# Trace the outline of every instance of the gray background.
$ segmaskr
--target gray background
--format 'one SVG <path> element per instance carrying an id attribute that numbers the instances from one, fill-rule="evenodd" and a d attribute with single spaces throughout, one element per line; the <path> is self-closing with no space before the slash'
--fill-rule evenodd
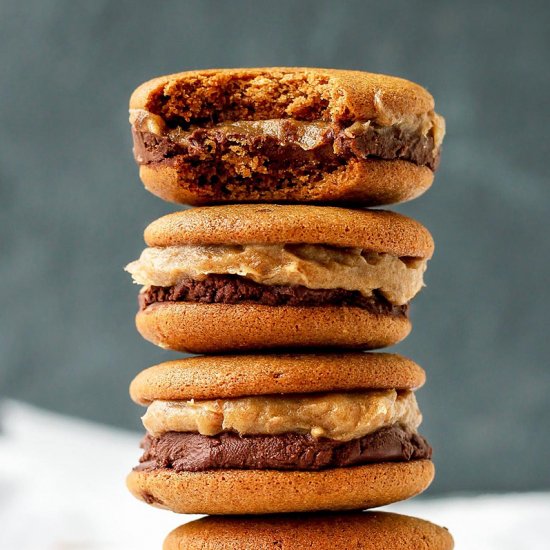
<path id="1" fill-rule="evenodd" d="M 549 2 L 270 2 L 20 1 L 0 1 L 0 183 L 1 233 L 0 394 L 82 417 L 138 430 L 140 410 L 127 397 L 127 383 L 141 369 L 172 356 L 141 340 L 133 326 L 137 290 L 121 268 L 142 251 L 142 230 L 149 221 L 175 208 L 144 192 L 132 160 L 126 101 L 137 84 L 156 75 L 179 70 L 221 66 L 305 65 L 361 69 L 405 76 L 426 86 L 436 97 L 438 111 L 446 116 L 448 128 L 441 168 L 430 193 L 398 209 L 423 221 L 436 237 L 437 251 L 426 276 L 428 287 L 413 306 L 415 331 L 398 349 L 428 369 L 428 384 L 419 396 L 425 419 L 424 431 L 435 447 L 439 473 L 432 491 L 549 489 L 550 438 L 548 309 L 550 253 L 548 243 L 550 186 L 548 180 Z"/>

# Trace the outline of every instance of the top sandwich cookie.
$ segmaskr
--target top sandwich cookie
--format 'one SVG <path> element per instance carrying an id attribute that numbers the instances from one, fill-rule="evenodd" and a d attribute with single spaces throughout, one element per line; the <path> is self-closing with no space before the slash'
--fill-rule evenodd
<path id="1" fill-rule="evenodd" d="M 423 286 L 423 274 L 433 251 L 432 237 L 421 224 L 397 213 L 305 205 L 256 205 L 243 204 L 197 208 L 165 216 L 152 223 L 145 231 L 146 248 L 139 259 L 127 266 L 135 282 L 142 285 L 137 323 L 138 329 L 145 338 L 165 348 L 200 353 L 261 349 L 329 347 L 372 349 L 397 343 L 409 333 L 408 304 Z"/>
<path id="2" fill-rule="evenodd" d="M 298 550 L 314 548 L 318 550 L 348 550 L 352 549 L 373 550 L 452 550 L 454 546 L 453 539 L 447 529 L 421 519 L 398 514 L 383 512 L 363 512 L 357 513 L 305 514 L 255 517 L 230 517 L 210 516 L 187 523 L 173 530 L 165 540 L 163 550 L 247 550 L 253 548 L 257 550 Z"/>
<path id="3" fill-rule="evenodd" d="M 389 204 L 409 200 L 423 193 L 431 184 L 438 164 L 445 128 L 443 118 L 435 113 L 433 97 L 421 86 L 400 78 L 357 71 L 308 68 L 256 68 L 191 71 L 161 77 L 142 84 L 133 94 L 130 101 L 130 119 L 134 140 L 134 153 L 142 180 L 148 189 L 165 200 L 196 205 L 230 202 L 351 202 L 364 205 Z"/>

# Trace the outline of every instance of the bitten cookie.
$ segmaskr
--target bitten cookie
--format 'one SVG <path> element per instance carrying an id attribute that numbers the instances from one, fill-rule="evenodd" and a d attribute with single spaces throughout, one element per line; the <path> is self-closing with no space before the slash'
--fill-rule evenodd
<path id="1" fill-rule="evenodd" d="M 300 550 L 304 549 L 331 550 L 452 550 L 454 546 L 453 539 L 447 529 L 417 518 L 392 513 L 378 512 L 307 514 L 258 517 L 207 517 L 182 525 L 171 532 L 165 540 L 163 550 L 247 550 L 253 549 L 258 550 Z"/>
<path id="2" fill-rule="evenodd" d="M 130 119 L 134 140 L 134 153 L 143 183 L 151 192 L 169 201 L 198 205 L 228 202 L 351 202 L 364 205 L 389 204 L 409 200 L 423 193 L 432 183 L 445 130 L 443 118 L 435 113 L 433 97 L 421 86 L 400 78 L 357 71 L 303 68 L 256 68 L 190 71 L 161 77 L 142 84 L 133 94 L 130 101 Z"/>
<path id="3" fill-rule="evenodd" d="M 172 361 L 145 370 L 131 383 L 130 393 L 135 402 L 148 406 L 142 421 L 148 433 L 142 443 L 144 451 L 139 464 L 128 477 L 128 487 L 136 497 L 150 504 L 180 513 L 205 514 L 246 514 L 365 509 L 409 498 L 421 492 L 430 484 L 434 474 L 430 446 L 417 430 L 422 418 L 413 392 L 425 379 L 424 371 L 412 361 L 398 355 L 361 353 L 336 354 L 203 356 Z"/>
<path id="4" fill-rule="evenodd" d="M 190 209 L 165 216 L 152 223 L 145 231 L 146 248 L 139 259 L 126 267 L 136 283 L 143 285 L 136 322 L 139 331 L 145 338 L 164 348 L 199 353 L 262 349 L 336 347 L 355 349 L 372 349 L 395 344 L 409 334 L 408 304 L 423 286 L 423 274 L 433 251 L 433 241 L 428 231 L 416 221 L 393 212 L 298 205 L 228 205 Z"/>

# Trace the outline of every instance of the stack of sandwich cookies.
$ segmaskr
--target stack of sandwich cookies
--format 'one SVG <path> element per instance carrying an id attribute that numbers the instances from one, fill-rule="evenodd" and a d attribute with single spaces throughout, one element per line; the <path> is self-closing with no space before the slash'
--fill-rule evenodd
<path id="1" fill-rule="evenodd" d="M 433 251 L 433 241 L 428 231 L 418 222 L 394 212 L 300 205 L 228 205 L 197 208 L 168 215 L 152 223 L 145 231 L 146 248 L 139 259 L 127 266 L 137 284 L 143 285 L 136 325 L 143 336 L 161 347 L 197 353 L 255 350 L 277 348 L 334 347 L 360 349 L 373 349 L 395 344 L 410 332 L 408 305 L 423 285 L 423 275 Z"/>
<path id="2" fill-rule="evenodd" d="M 148 408 L 143 420 L 147 432 L 141 464 L 129 475 L 128 484 L 135 496 L 150 503 L 182 513 L 204 514 L 254 514 L 326 510 L 366 509 L 409 498 L 424 490 L 434 477 L 430 446 L 417 430 L 422 418 L 413 391 L 424 383 L 424 371 L 413 362 L 398 355 L 359 353 L 341 354 L 205 356 L 169 362 L 143 371 L 131 384 L 132 399 Z"/>
<path id="3" fill-rule="evenodd" d="M 452 549 L 452 538 L 447 531 L 417 518 L 380 513 L 349 513 L 410 498 L 426 489 L 434 477 L 431 447 L 418 431 L 422 418 L 414 393 L 425 381 L 424 371 L 411 360 L 395 354 L 365 352 L 395 344 L 410 334 L 409 305 L 424 285 L 423 276 L 434 249 L 432 236 L 419 222 L 393 212 L 363 208 L 416 199 L 432 185 L 446 125 L 434 109 L 434 99 L 423 87 L 399 78 L 356 71 L 298 68 L 260 68 L 193 71 L 157 78 L 140 86 L 129 100 L 135 160 L 146 188 L 165 200 L 199 207 L 167 215 L 151 223 L 145 231 L 146 250 L 126 268 L 141 287 L 136 325 L 143 337 L 161 347 L 182 352 L 224 354 L 180 359 L 146 369 L 131 382 L 131 398 L 148 408 L 142 420 L 146 430 L 140 462 L 126 479 L 129 489 L 139 500 L 180 513 L 227 515 L 204 519 L 178 528 L 167 537 L 164 548 L 323 548 Z"/>

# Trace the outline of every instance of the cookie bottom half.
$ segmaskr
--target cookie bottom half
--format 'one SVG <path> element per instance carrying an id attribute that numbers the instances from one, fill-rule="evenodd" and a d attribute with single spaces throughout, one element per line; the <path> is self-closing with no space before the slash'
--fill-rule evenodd
<path id="1" fill-rule="evenodd" d="M 405 338 L 411 330 L 411 323 L 407 317 L 373 313 L 359 307 L 337 306 L 270 306 L 251 303 L 232 304 L 216 303 L 207 304 L 188 302 L 154 303 L 136 315 L 136 327 L 144 338 L 163 348 L 194 353 L 208 353 L 288 348 L 293 349 L 315 348 L 370 349 L 382 348 L 395 344 Z"/>
<path id="2" fill-rule="evenodd" d="M 432 460 L 415 460 L 410 462 L 381 463 L 311 472 L 264 470 L 214 470 L 199 472 L 178 472 L 168 469 L 160 469 L 152 471 L 132 471 L 127 478 L 127 486 L 135 497 L 154 506 L 171 510 L 177 513 L 200 514 L 264 514 L 294 512 L 357 510 L 372 508 L 407 499 L 426 490 L 435 475 Z"/>
<path id="3" fill-rule="evenodd" d="M 430 168 L 402 160 L 390 160 L 372 159 L 350 161 L 330 172 L 323 170 L 309 174 L 302 174 L 298 177 L 273 178 L 259 175 L 248 179 L 233 178 L 230 182 L 219 182 L 215 185 L 198 184 L 198 179 L 190 176 L 188 171 L 182 171 L 174 161 L 166 161 L 140 166 L 140 177 L 147 190 L 167 201 L 198 206 L 203 205 L 237 202 L 263 202 L 352 203 L 356 205 L 375 206 L 405 202 L 418 197 L 431 187 L 435 174 Z"/>

